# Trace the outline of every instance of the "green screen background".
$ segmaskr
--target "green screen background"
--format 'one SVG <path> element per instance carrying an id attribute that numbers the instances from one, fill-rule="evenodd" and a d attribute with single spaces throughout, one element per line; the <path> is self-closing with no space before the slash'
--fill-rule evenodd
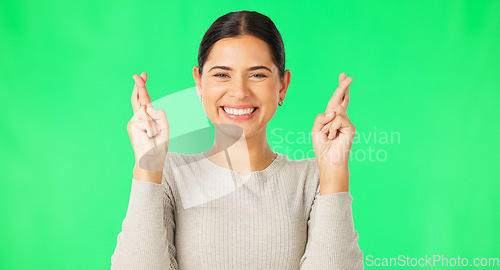
<path id="1" fill-rule="evenodd" d="M 500 257 L 499 139 L 499 95 L 500 1 L 347 1 L 309 2 L 292 0 L 280 2 L 252 1 L 237 3 L 233 1 L 22 1 L 3 0 L 0 5 L 0 83 L 2 113 L 0 127 L 2 162 L 0 188 L 1 219 L 0 226 L 0 269 L 108 269 L 128 203 L 134 159 L 126 126 L 132 115 L 130 100 L 134 73 L 148 72 L 148 91 L 155 102 L 183 90 L 185 107 L 171 101 L 167 114 L 173 131 L 194 121 L 199 129 L 209 125 L 193 88 L 192 67 L 197 64 L 197 50 L 203 34 L 214 20 L 227 12 L 247 9 L 261 12 L 273 20 L 283 36 L 287 56 L 286 68 L 291 70 L 292 76 L 286 99 L 268 126 L 269 141 L 275 150 L 296 159 L 311 149 L 311 145 L 300 140 L 301 133 L 308 136 L 316 115 L 323 112 L 338 83 L 338 74 L 345 71 L 351 78 L 349 116 L 359 133 L 350 156 L 357 155 L 350 164 L 354 220 L 362 252 L 375 257 L 442 255 L 449 258 Z M 384 142 L 384 133 L 396 135 Z M 285 132 L 289 132 L 288 141 L 281 141 Z"/>

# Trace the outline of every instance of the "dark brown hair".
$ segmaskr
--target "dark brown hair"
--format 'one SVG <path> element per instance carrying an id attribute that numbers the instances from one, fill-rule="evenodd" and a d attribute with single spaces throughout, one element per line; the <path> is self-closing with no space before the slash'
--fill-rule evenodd
<path id="1" fill-rule="evenodd" d="M 260 13 L 254 11 L 242 10 L 243 11 L 231 12 L 226 14 L 218 18 L 205 33 L 200 44 L 198 55 L 199 74 L 202 75 L 203 66 L 214 44 L 220 39 L 245 35 L 252 35 L 266 42 L 269 46 L 273 61 L 278 68 L 281 80 L 284 76 L 285 64 L 285 54 L 283 41 L 281 35 L 270 18 Z"/>

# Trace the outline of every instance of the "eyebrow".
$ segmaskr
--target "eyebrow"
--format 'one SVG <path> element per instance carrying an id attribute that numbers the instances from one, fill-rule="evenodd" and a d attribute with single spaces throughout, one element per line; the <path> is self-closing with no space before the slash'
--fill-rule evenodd
<path id="1" fill-rule="evenodd" d="M 265 69 L 272 73 L 272 72 L 268 67 L 260 65 L 261 66 L 254 66 L 247 69 L 249 71 L 251 71 L 261 69 Z M 215 66 L 209 69 L 211 70 L 207 71 L 210 72 L 212 70 L 217 68 L 225 70 L 233 70 L 230 67 L 226 66 Z"/>

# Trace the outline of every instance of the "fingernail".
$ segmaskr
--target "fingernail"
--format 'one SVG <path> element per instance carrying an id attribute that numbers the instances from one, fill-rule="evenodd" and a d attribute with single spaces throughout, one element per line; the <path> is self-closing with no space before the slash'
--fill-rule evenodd
<path id="1" fill-rule="evenodd" d="M 328 117 L 333 115 L 335 113 L 333 112 L 329 113 L 328 113 L 324 116 L 327 116 Z"/>

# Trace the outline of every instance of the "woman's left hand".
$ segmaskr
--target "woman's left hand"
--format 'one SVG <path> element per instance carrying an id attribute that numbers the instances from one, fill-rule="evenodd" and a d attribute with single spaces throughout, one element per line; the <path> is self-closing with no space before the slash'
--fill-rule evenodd
<path id="1" fill-rule="evenodd" d="M 352 76 L 347 78 L 345 73 L 339 74 L 339 85 L 332 96 L 327 106 L 325 113 L 318 114 L 314 123 L 311 134 L 312 138 L 313 148 L 320 171 L 327 171 L 334 170 L 339 167 L 343 168 L 347 168 L 349 156 L 356 130 L 349 119 L 346 111 L 349 103 L 349 86 L 353 80 Z"/>

